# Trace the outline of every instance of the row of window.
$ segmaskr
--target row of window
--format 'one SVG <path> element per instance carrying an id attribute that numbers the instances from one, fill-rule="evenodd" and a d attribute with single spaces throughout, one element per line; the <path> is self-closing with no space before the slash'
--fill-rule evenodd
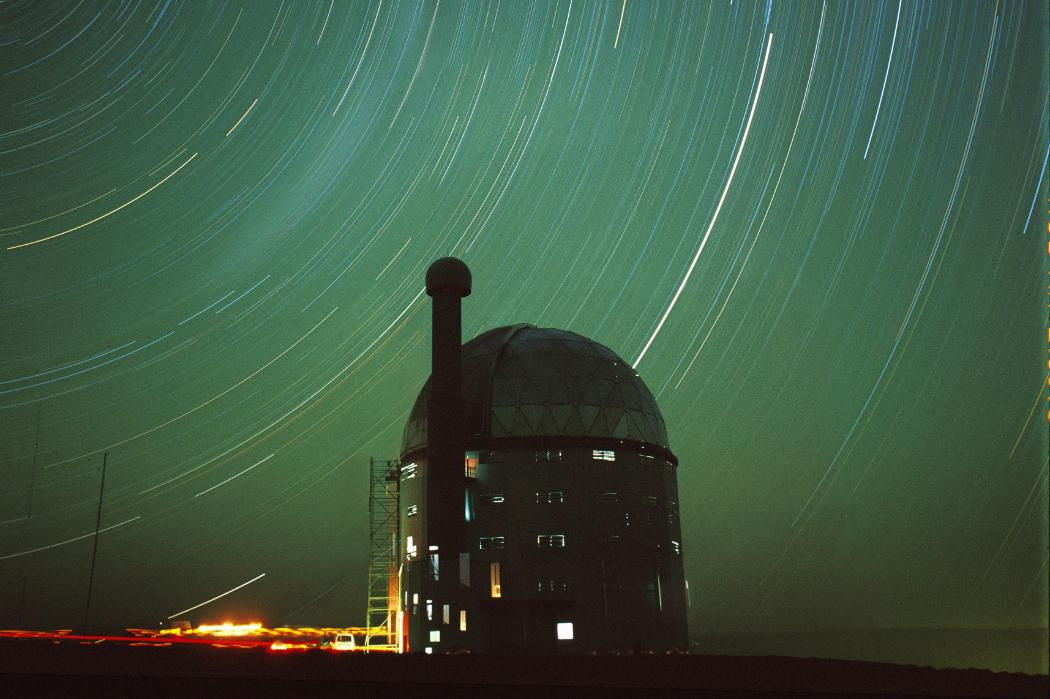
<path id="1" fill-rule="evenodd" d="M 536 548 L 564 548 L 566 544 L 566 536 L 562 534 L 541 534 L 536 537 Z M 505 550 L 506 542 L 505 536 L 485 536 L 479 538 L 479 550 Z M 621 546 L 622 540 L 620 535 L 609 535 L 598 539 L 599 546 L 616 547 Z M 670 544 L 673 552 L 677 555 L 681 553 L 680 541 L 671 540 Z"/>
<path id="2" fill-rule="evenodd" d="M 563 504 L 565 500 L 565 491 L 544 491 L 536 493 L 536 504 Z M 506 496 L 498 492 L 479 495 L 482 502 L 488 504 L 503 504 L 506 500 Z M 610 491 L 596 497 L 595 501 L 600 504 L 618 504 L 620 500 L 619 493 Z M 658 503 L 658 497 L 650 495 L 642 498 L 642 504 L 646 507 L 656 507 Z M 418 505 L 409 505 L 406 509 L 406 517 L 412 517 L 418 514 Z M 677 514 L 677 502 L 671 502 L 669 509 L 672 514 Z"/>

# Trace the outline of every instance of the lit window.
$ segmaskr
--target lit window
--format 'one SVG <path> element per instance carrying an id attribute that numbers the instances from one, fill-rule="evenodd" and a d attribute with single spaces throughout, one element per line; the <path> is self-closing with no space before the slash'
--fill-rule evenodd
<path id="1" fill-rule="evenodd" d="M 417 464 L 411 463 L 401 467 L 400 474 L 402 482 L 403 481 L 416 477 Z"/>
<path id="2" fill-rule="evenodd" d="M 561 461 L 563 458 L 563 452 L 560 450 L 552 450 L 548 449 L 546 450 L 537 450 L 535 453 L 535 460 L 538 462 L 552 462 Z"/>
<path id="3" fill-rule="evenodd" d="M 672 549 L 675 554 L 680 554 L 681 550 L 680 549 L 680 543 L 677 541 L 672 540 L 671 545 Z"/>
<path id="4" fill-rule="evenodd" d="M 615 504 L 619 502 L 619 496 L 617 492 L 610 491 L 602 494 L 597 497 L 597 502 L 601 504 Z"/>
<path id="5" fill-rule="evenodd" d="M 443 623 L 447 625 L 450 623 L 450 604 L 444 604 L 443 606 L 442 613 Z"/>
<path id="6" fill-rule="evenodd" d="M 558 640 L 573 640 L 574 636 L 573 629 L 573 622 L 557 622 L 556 627 Z"/>
<path id="7" fill-rule="evenodd" d="M 433 619 L 433 604 L 432 600 L 426 600 L 425 608 L 426 610 L 426 617 L 429 622 Z"/>
<path id="8" fill-rule="evenodd" d="M 435 581 L 439 580 L 439 554 L 435 553 L 429 554 L 430 579 Z"/>
<path id="9" fill-rule="evenodd" d="M 431 630 L 429 633 L 429 642 L 434 643 L 440 642 L 440 630 Z"/>
<path id="10" fill-rule="evenodd" d="M 489 504 L 499 504 L 504 503 L 505 499 L 503 494 L 495 493 L 489 494 L 484 494 L 480 496 L 483 502 Z"/>
<path id="11" fill-rule="evenodd" d="M 537 547 L 542 548 L 561 548 L 565 547 L 565 534 L 546 534 L 546 535 L 537 535 Z"/>
<path id="12" fill-rule="evenodd" d="M 592 459 L 595 460 L 613 462 L 616 460 L 615 453 L 613 450 L 592 450 Z"/>
<path id="13" fill-rule="evenodd" d="M 492 562 L 490 565 L 490 596 L 493 598 L 501 598 L 500 566 L 500 562 Z"/>
<path id="14" fill-rule="evenodd" d="M 536 502 L 540 504 L 559 504 L 564 503 L 564 491 L 549 491 L 545 492 L 536 492 Z"/>
<path id="15" fill-rule="evenodd" d="M 415 559 L 418 553 L 416 545 L 415 545 L 413 536 L 409 535 L 406 541 L 406 554 L 408 559 Z"/>
<path id="16" fill-rule="evenodd" d="M 464 461 L 465 469 L 465 476 L 472 479 L 476 478 L 477 469 L 479 461 L 479 452 L 475 451 L 466 451 Z"/>
<path id="17" fill-rule="evenodd" d="M 439 546 L 437 545 L 429 545 L 428 547 L 428 551 L 433 552 L 435 552 L 439 550 Z"/>
<path id="18" fill-rule="evenodd" d="M 409 505 L 406 509 L 406 517 L 412 517 L 418 514 L 418 505 Z"/>
<path id="19" fill-rule="evenodd" d="M 505 545 L 505 537 L 501 536 L 493 536 L 489 537 L 479 537 L 479 550 L 493 550 L 504 549 Z"/>
<path id="20" fill-rule="evenodd" d="M 655 457 L 651 455 L 641 454 L 640 459 L 641 464 L 645 466 L 651 466 L 655 465 Z"/>
<path id="21" fill-rule="evenodd" d="M 465 632 L 467 629 L 467 610 L 460 610 L 460 616 L 459 627 L 460 631 Z"/>
<path id="22" fill-rule="evenodd" d="M 429 647 L 425 647 L 424 652 L 427 654 L 431 654 L 433 653 L 433 649 L 432 648 L 428 646 Z"/>

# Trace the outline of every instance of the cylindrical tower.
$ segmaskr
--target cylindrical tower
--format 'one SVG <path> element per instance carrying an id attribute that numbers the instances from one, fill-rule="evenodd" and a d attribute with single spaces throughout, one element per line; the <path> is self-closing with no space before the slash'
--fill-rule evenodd
<path id="1" fill-rule="evenodd" d="M 410 650 L 530 653 L 655 652 L 687 649 L 687 600 L 677 485 L 677 459 L 670 450 L 662 417 L 651 393 L 630 365 L 604 346 L 569 331 L 518 325 L 489 330 L 462 346 L 459 426 L 433 419 L 446 403 L 432 396 L 440 391 L 437 373 L 421 390 L 405 429 L 402 453 L 401 529 L 406 575 L 402 600 L 410 631 Z M 454 466 L 431 466 L 448 434 L 462 435 Z M 436 585 L 429 586 L 425 562 L 432 545 L 438 546 L 442 564 Z M 447 549 L 462 535 L 463 548 Z M 449 487 L 442 491 L 431 482 L 439 479 Z M 433 517 L 429 510 L 437 505 L 443 514 Z M 448 525 L 451 534 L 435 531 Z"/>

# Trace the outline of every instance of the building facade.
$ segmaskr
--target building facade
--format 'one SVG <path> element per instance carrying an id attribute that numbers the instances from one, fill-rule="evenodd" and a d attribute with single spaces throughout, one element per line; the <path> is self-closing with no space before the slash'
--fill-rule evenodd
<path id="1" fill-rule="evenodd" d="M 421 390 L 404 431 L 400 473 L 400 596 L 403 642 L 409 652 L 496 652 L 519 653 L 658 652 L 687 649 L 687 584 L 684 578 L 675 457 L 670 450 L 663 420 L 653 396 L 634 370 L 610 349 L 572 332 L 517 325 L 489 330 L 462 346 L 462 443 L 465 449 L 462 482 L 452 492 L 461 493 L 463 525 L 455 550 L 441 551 L 428 527 L 428 503 L 427 434 L 430 381 Z"/>

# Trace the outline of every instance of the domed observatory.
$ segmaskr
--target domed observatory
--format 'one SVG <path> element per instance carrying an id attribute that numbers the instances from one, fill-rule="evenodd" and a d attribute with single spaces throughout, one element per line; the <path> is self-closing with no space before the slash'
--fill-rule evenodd
<path id="1" fill-rule="evenodd" d="M 458 651 L 518 653 L 660 652 L 687 648 L 686 598 L 676 477 L 677 459 L 670 450 L 663 419 L 650 391 L 631 367 L 607 347 L 572 332 L 520 324 L 487 331 L 461 346 L 459 393 L 450 404 L 452 416 L 437 429 L 431 411 L 446 410 L 431 394 L 431 380 L 422 388 L 404 430 L 400 476 L 401 609 L 408 651 L 441 653 Z M 465 458 L 452 469 L 428 469 L 428 427 L 452 433 Z M 428 500 L 454 500 L 456 522 L 427 513 L 437 504 Z"/>

